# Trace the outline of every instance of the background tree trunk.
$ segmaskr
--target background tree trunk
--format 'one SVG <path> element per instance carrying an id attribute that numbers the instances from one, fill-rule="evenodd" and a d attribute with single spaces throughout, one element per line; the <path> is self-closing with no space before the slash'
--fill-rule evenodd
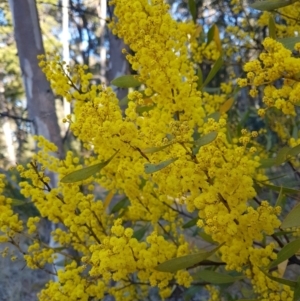
<path id="1" fill-rule="evenodd" d="M 26 94 L 29 118 L 33 121 L 34 133 L 43 136 L 47 139 L 56 144 L 58 148 L 59 157 L 63 158 L 63 146 L 55 108 L 54 96 L 49 83 L 38 65 L 37 56 L 45 53 L 44 50 L 40 27 L 35 0 L 10 0 L 9 2 L 13 18 L 15 39 L 17 45 L 18 53 Z"/>

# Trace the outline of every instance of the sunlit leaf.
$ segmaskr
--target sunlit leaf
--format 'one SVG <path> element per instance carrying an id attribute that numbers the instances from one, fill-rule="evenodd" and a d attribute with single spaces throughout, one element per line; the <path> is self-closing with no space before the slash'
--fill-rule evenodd
<path id="1" fill-rule="evenodd" d="M 157 164 L 154 164 L 146 163 L 144 166 L 145 173 L 148 174 L 156 172 L 166 167 L 177 160 L 179 158 L 172 158 L 165 161 L 161 162 Z"/>
<path id="2" fill-rule="evenodd" d="M 103 162 L 83 168 L 79 170 L 77 170 L 67 175 L 61 179 L 61 182 L 64 183 L 72 183 L 85 180 L 99 172 L 101 169 L 108 165 L 111 160 L 115 157 L 118 152 L 118 151 L 107 160 Z"/>
<path id="3" fill-rule="evenodd" d="M 276 259 L 270 264 L 269 268 L 270 268 L 274 267 L 288 259 L 296 253 L 300 248 L 300 238 L 299 238 L 287 244 L 281 249 L 277 255 L 277 259 Z"/>
<path id="4" fill-rule="evenodd" d="M 278 276 L 282 278 L 286 270 L 288 264 L 288 260 L 286 260 L 278 264 Z"/>
<path id="5" fill-rule="evenodd" d="M 253 3 L 248 5 L 251 7 L 251 8 L 263 11 L 270 11 L 287 6 L 292 4 L 298 0 L 258 0 Z"/>
<path id="6" fill-rule="evenodd" d="M 167 272 L 174 273 L 180 270 L 192 267 L 197 264 L 206 259 L 216 252 L 222 245 L 220 245 L 214 249 L 210 251 L 204 251 L 193 254 L 188 255 L 175 258 L 172 259 L 158 265 L 155 269 L 162 272 Z"/>
<path id="7" fill-rule="evenodd" d="M 283 221 L 281 225 L 281 228 L 285 228 L 298 227 L 300 226 L 300 204 L 298 204 L 289 212 Z"/>
<path id="8" fill-rule="evenodd" d="M 218 27 L 215 24 L 214 35 L 214 39 L 216 46 L 217 49 L 220 53 L 222 50 L 222 44 L 220 39 L 220 35 Z"/>
<path id="9" fill-rule="evenodd" d="M 191 15 L 194 22 L 195 23 L 196 23 L 197 17 L 197 11 L 196 4 L 195 0 L 188 0 L 188 4 Z"/>
<path id="10" fill-rule="evenodd" d="M 202 280 L 209 283 L 214 284 L 220 284 L 231 283 L 244 279 L 244 276 L 233 276 L 223 273 L 216 272 L 211 270 L 202 270 L 197 273 L 193 275 L 192 276 L 194 280 Z"/>
<path id="11" fill-rule="evenodd" d="M 276 27 L 273 15 L 270 15 L 269 20 L 269 24 L 268 29 L 269 27 L 269 37 L 273 39 L 276 39 Z"/>
<path id="12" fill-rule="evenodd" d="M 225 101 L 226 102 L 222 104 L 219 111 L 220 111 L 221 115 L 223 113 L 225 113 L 230 110 L 230 109 L 232 106 L 234 102 L 234 98 L 232 97 Z"/>
<path id="13" fill-rule="evenodd" d="M 112 189 L 107 195 L 104 200 L 103 203 L 103 208 L 106 209 L 110 203 L 110 202 L 112 199 L 114 195 L 114 193 Z"/>
<path id="14" fill-rule="evenodd" d="M 294 50 L 294 48 L 295 44 L 300 42 L 300 38 L 299 36 L 297 37 L 289 37 L 277 39 L 278 42 L 282 43 L 284 47 L 292 51 Z"/>
<path id="15" fill-rule="evenodd" d="M 132 75 L 123 75 L 123 76 L 116 78 L 115 79 L 111 81 L 111 84 L 120 88 L 131 88 L 140 86 L 142 84 Z"/>

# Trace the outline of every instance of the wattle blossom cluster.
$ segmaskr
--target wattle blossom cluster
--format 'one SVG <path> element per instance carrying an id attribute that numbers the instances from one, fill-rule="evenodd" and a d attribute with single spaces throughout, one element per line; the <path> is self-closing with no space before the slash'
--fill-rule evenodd
<path id="1" fill-rule="evenodd" d="M 189 287 L 193 281 L 190 271 L 182 270 L 175 273 L 160 272 L 155 269 L 157 265 L 173 258 L 190 254 L 198 251 L 183 226 L 185 216 L 197 215 L 197 227 L 204 231 L 217 244 L 222 244 L 217 255 L 225 264 L 226 270 L 240 272 L 252 281 L 255 293 L 263 300 L 292 300 L 292 291 L 269 279 L 260 269 L 266 267 L 276 256 L 276 245 L 270 242 L 265 247 L 259 246 L 265 235 L 272 235 L 279 226 L 280 207 L 273 207 L 265 200 L 255 207 L 250 205 L 250 201 L 257 197 L 254 181 L 267 181 L 267 177 L 260 168 L 260 158 L 254 143 L 259 133 L 242 130 L 240 137 L 230 140 L 227 134 L 227 113 L 219 113 L 217 118 L 211 114 L 219 111 L 226 98 L 222 96 L 213 97 L 197 90 L 197 78 L 192 60 L 193 52 L 189 46 L 197 35 L 197 27 L 191 23 L 179 24 L 172 19 L 168 12 L 169 6 L 161 0 L 111 1 L 116 18 L 111 24 L 112 31 L 128 44 L 135 54 L 124 54 L 138 74 L 137 78 L 143 85 L 128 95 L 128 106 L 123 117 L 117 97 L 111 88 L 90 84 L 91 74 L 86 72 L 87 66 L 66 67 L 57 57 L 49 61 L 40 56 L 40 65 L 56 93 L 74 102 L 74 112 L 63 120 L 70 124 L 71 131 L 82 143 L 89 155 L 83 159 L 76 157 L 70 150 L 62 161 L 50 154 L 56 151 L 56 147 L 41 137 L 37 138 L 40 149 L 29 165 L 16 167 L 24 180 L 20 183 L 22 195 L 31 199 L 43 218 L 64 226 L 52 232 L 53 238 L 61 245 L 60 250 L 54 250 L 34 239 L 38 232 L 39 218 L 30 219 L 27 224 L 27 234 L 34 240 L 24 256 L 30 268 L 40 268 L 52 262 L 59 251 L 69 259 L 64 269 L 58 272 L 58 281 L 49 283 L 39 296 L 40 300 L 98 300 L 109 294 L 114 296 L 116 300 L 137 300 L 146 297 L 150 287 L 158 287 L 161 298 L 168 298 L 172 293 L 172 284 Z M 121 218 L 113 212 L 109 212 L 105 200 L 97 199 L 92 192 L 94 185 L 99 185 L 116 194 L 124 194 L 129 204 L 123 209 Z M 113 156 L 112 161 L 98 172 L 81 181 L 68 183 L 61 181 L 68 174 L 107 160 Z M 3 199 L 0 203 L 6 211 L 1 228 L 6 241 L 9 236 L 8 228 L 15 232 L 21 232 L 23 228 L 9 207 L 9 202 Z M 244 67 L 255 75 L 248 77 L 252 84 L 261 84 L 261 78 L 252 69 L 260 63 L 250 63 Z M 275 47 L 283 56 L 288 52 L 266 39 L 265 46 L 272 54 Z M 57 187 L 50 187 L 50 180 L 45 170 L 58 174 L 59 181 Z M 163 168 L 149 173 L 145 168 L 169 161 Z M 80 258 L 72 258 L 64 251 L 71 248 L 78 252 Z M 202 138 L 214 134 L 214 139 L 204 145 L 200 143 Z M 270 80 L 283 75 L 271 70 L 268 74 Z M 208 287 L 214 300 L 219 296 L 213 287 Z M 138 238 L 137 231 L 142 226 L 147 226 L 142 236 Z M 222 85 L 224 94 L 232 92 L 230 86 Z M 298 71 L 290 67 L 289 77 Z M 261 57 L 267 65 L 268 55 Z M 281 299 L 282 289 L 286 297 Z M 66 76 L 65 67 L 71 75 Z"/>

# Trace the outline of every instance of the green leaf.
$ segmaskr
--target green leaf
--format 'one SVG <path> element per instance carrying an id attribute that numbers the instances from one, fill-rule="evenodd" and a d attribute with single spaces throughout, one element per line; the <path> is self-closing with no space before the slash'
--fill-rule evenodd
<path id="1" fill-rule="evenodd" d="M 299 192 L 299 190 L 281 186 L 277 186 L 269 184 L 266 184 L 262 182 L 257 182 L 268 188 L 274 191 L 280 192 L 282 189 L 282 193 L 294 194 L 298 194 Z"/>
<path id="2" fill-rule="evenodd" d="M 194 23 L 196 23 L 197 17 L 197 9 L 195 0 L 188 0 L 188 4 L 191 15 L 193 19 Z"/>
<path id="3" fill-rule="evenodd" d="M 272 14 L 269 18 L 269 27 L 268 25 L 269 31 L 269 37 L 273 39 L 276 39 L 276 27 L 273 15 Z"/>
<path id="4" fill-rule="evenodd" d="M 170 146 L 172 144 L 170 143 L 167 144 L 159 147 L 153 147 L 141 150 L 144 151 L 142 152 L 146 154 L 150 153 L 154 153 L 162 150 Z"/>
<path id="5" fill-rule="evenodd" d="M 192 267 L 197 264 L 206 259 L 215 253 L 223 244 L 222 244 L 210 251 L 204 251 L 193 254 L 188 255 L 175 258 L 172 259 L 162 263 L 158 265 L 155 269 L 162 272 L 167 272 L 174 273 L 180 270 Z"/>
<path id="6" fill-rule="evenodd" d="M 115 79 L 111 81 L 111 84 L 120 88 L 126 88 L 137 87 L 141 85 L 141 83 L 132 75 L 123 75 L 123 76 L 116 78 Z"/>
<path id="7" fill-rule="evenodd" d="M 183 295 L 183 297 L 184 301 L 189 301 L 194 298 L 197 293 L 199 293 L 199 287 L 197 286 L 190 286 L 189 288 L 184 290 Z"/>
<path id="8" fill-rule="evenodd" d="M 286 146 L 282 148 L 278 151 L 278 153 L 276 159 L 276 165 L 279 166 L 287 160 L 287 156 L 289 151 L 290 151 L 290 148 Z"/>
<path id="9" fill-rule="evenodd" d="M 276 166 L 276 158 L 269 158 L 265 159 L 261 159 L 260 161 L 260 165 L 259 167 L 264 169 L 266 168 L 270 168 Z"/>
<path id="10" fill-rule="evenodd" d="M 274 267 L 286 260 L 293 256 L 300 248 L 300 238 L 299 238 L 289 243 L 282 248 L 277 255 L 277 259 L 272 262 L 271 263 L 269 267 L 270 268 Z"/>
<path id="11" fill-rule="evenodd" d="M 292 4 L 298 0 L 262 0 L 264 1 L 258 0 L 251 4 L 249 4 L 249 8 L 250 7 L 257 10 L 266 11 L 270 11 L 287 6 Z"/>
<path id="12" fill-rule="evenodd" d="M 205 44 L 209 45 L 212 40 L 213 42 L 214 36 L 215 24 L 213 24 L 208 31 L 207 36 L 207 43 Z"/>
<path id="13" fill-rule="evenodd" d="M 216 243 L 212 238 L 211 236 L 204 232 L 200 232 L 199 235 L 203 240 L 207 242 L 212 244 L 216 244 Z"/>
<path id="14" fill-rule="evenodd" d="M 186 229 L 189 228 L 190 228 L 196 225 L 199 218 L 197 217 L 195 218 L 194 218 L 189 221 L 182 226 L 182 228 Z"/>
<path id="15" fill-rule="evenodd" d="M 291 157 L 297 156 L 300 152 L 300 145 L 298 145 L 289 150 L 287 154 L 289 156 L 293 156 Z"/>
<path id="16" fill-rule="evenodd" d="M 272 280 L 285 285 L 289 286 L 293 288 L 295 288 L 297 284 L 297 282 L 289 280 L 283 278 L 275 277 L 265 272 L 264 270 L 260 269 L 266 276 Z"/>
<path id="17" fill-rule="evenodd" d="M 208 144 L 215 140 L 217 138 L 218 134 L 217 132 L 212 132 L 208 134 L 203 136 L 199 139 L 193 142 L 194 145 L 199 146 L 200 146 L 200 147 Z"/>
<path id="18" fill-rule="evenodd" d="M 293 300 L 296 301 L 300 300 L 300 277 L 297 278 L 297 283 L 295 289 L 294 288 L 294 293 Z"/>
<path id="19" fill-rule="evenodd" d="M 230 110 L 230 109 L 233 105 L 234 101 L 235 101 L 233 97 L 230 98 L 223 103 L 220 107 L 219 111 L 221 112 L 219 113 L 225 113 Z"/>
<path id="20" fill-rule="evenodd" d="M 211 114 L 206 117 L 204 118 L 206 119 L 204 119 L 206 123 L 210 117 L 211 118 L 215 120 L 217 122 L 218 122 L 221 116 L 221 113 L 219 112 L 215 112 Z"/>
<path id="21" fill-rule="evenodd" d="M 119 105 L 120 107 L 124 107 L 127 106 L 129 101 L 128 96 L 126 96 L 119 101 Z"/>
<path id="22" fill-rule="evenodd" d="M 200 66 L 197 70 L 197 75 L 198 79 L 197 84 L 197 89 L 200 90 L 203 85 L 203 74 L 201 69 Z"/>
<path id="23" fill-rule="evenodd" d="M 85 180 L 99 172 L 101 169 L 108 165 L 111 160 L 115 157 L 118 152 L 118 151 L 107 160 L 103 162 L 83 168 L 79 170 L 77 170 L 67 175 L 61 179 L 61 182 L 64 183 L 72 183 Z"/>
<path id="24" fill-rule="evenodd" d="M 300 204 L 298 204 L 289 212 L 283 221 L 281 225 L 281 228 L 285 228 L 298 227 L 300 226 Z"/>
<path id="25" fill-rule="evenodd" d="M 124 198 L 115 204 L 111 210 L 111 214 L 119 212 L 122 209 L 128 207 L 129 203 L 129 201 L 127 197 Z"/>
<path id="26" fill-rule="evenodd" d="M 157 164 L 153 164 L 147 163 L 144 165 L 144 170 L 146 174 L 148 174 L 156 172 L 166 167 L 177 160 L 179 158 L 172 158 L 165 161 L 161 162 Z"/>
<path id="27" fill-rule="evenodd" d="M 212 284 L 219 284 L 232 283 L 240 280 L 246 278 L 243 276 L 235 276 L 235 277 L 230 275 L 217 272 L 210 270 L 202 270 L 192 276 L 194 280 L 202 280 L 208 282 Z"/>
<path id="28" fill-rule="evenodd" d="M 276 201 L 275 206 L 280 206 L 281 208 L 284 199 L 285 197 L 285 195 L 283 193 L 283 188 L 281 187 L 278 197 Z"/>
<path id="29" fill-rule="evenodd" d="M 149 227 L 149 224 L 146 225 L 142 227 L 138 230 L 134 231 L 133 238 L 135 238 L 139 241 L 143 238 L 145 234 Z"/>
<path id="30" fill-rule="evenodd" d="M 281 38 L 276 40 L 284 45 L 283 46 L 291 51 L 295 50 L 294 49 L 295 44 L 300 42 L 300 37 L 287 37 L 285 38 Z"/>
<path id="31" fill-rule="evenodd" d="M 32 203 L 31 201 L 29 202 L 22 200 L 14 199 L 10 199 L 12 200 L 11 205 L 12 206 L 16 207 L 18 206 L 22 206 Z"/>
<path id="32" fill-rule="evenodd" d="M 223 64 L 223 60 L 221 54 L 220 56 L 216 62 L 214 64 L 209 73 L 202 86 L 203 87 L 207 85 L 215 76 L 217 73 L 221 68 Z"/>

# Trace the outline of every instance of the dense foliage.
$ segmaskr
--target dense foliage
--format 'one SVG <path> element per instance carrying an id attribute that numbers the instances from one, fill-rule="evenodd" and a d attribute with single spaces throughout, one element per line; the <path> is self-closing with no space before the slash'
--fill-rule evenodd
<path id="1" fill-rule="evenodd" d="M 124 54 L 138 75 L 120 77 L 112 82 L 118 87 L 130 87 L 131 91 L 122 102 L 127 104 L 127 109 L 122 112 L 117 98 L 111 87 L 91 84 L 92 75 L 85 65 L 68 66 L 57 56 L 50 58 L 40 57 L 40 65 L 56 93 L 74 103 L 74 113 L 64 118 L 86 150 L 84 158 L 79 157 L 70 150 L 63 161 L 55 157 L 56 147 L 42 137 L 36 137 L 39 150 L 27 165 L 19 165 L 15 168 L 23 179 L 19 184 L 22 193 L 40 212 L 23 223 L 12 206 L 13 200 L 3 194 L 0 198 L 1 242 L 9 242 L 21 252 L 29 268 L 40 268 L 57 275 L 57 281 L 51 281 L 39 295 L 39 300 L 99 300 L 110 294 L 117 300 L 145 300 L 149 295 L 150 287 L 157 287 L 161 298 L 166 299 L 180 292 L 187 301 L 203 287 L 210 291 L 210 300 L 237 300 L 245 297 L 260 300 L 299 300 L 299 281 L 283 279 L 282 263 L 297 263 L 295 255 L 300 248 L 298 215 L 299 207 L 291 208 L 292 196 L 298 194 L 298 189 L 283 187 L 283 182 L 276 186 L 270 176 L 270 169 L 278 172 L 284 163 L 299 177 L 297 156 L 300 151 L 297 124 L 297 113 L 300 66 L 298 38 L 286 38 L 299 31 L 298 18 L 300 3 L 289 4 L 276 1 L 258 1 L 254 7 L 261 10 L 275 10 L 288 17 L 277 25 L 273 13 L 265 12 L 258 21 L 263 25 L 268 25 L 270 34 L 263 42 L 263 49 L 258 58 L 244 64 L 245 78 L 225 78 L 216 94 L 205 88 L 223 66 L 223 56 L 229 56 L 228 49 L 223 49 L 217 26 L 211 29 L 207 39 L 203 43 L 203 28 L 198 24 L 193 1 L 189 1 L 193 21 L 176 22 L 169 13 L 169 5 L 162 0 L 113 0 L 115 18 L 110 23 L 111 30 L 131 48 L 130 54 L 124 49 Z M 254 131 L 241 127 L 230 112 L 239 90 L 250 86 L 249 93 L 256 101 L 264 127 Z M 51 233 L 60 246 L 53 250 L 39 236 L 39 224 L 43 218 L 61 226 Z M 208 57 L 215 63 L 203 80 L 199 64 Z M 229 283 L 239 283 L 239 291 L 229 297 L 225 292 Z M 266 131 L 272 132 L 278 143 L 266 147 Z M 59 253 L 65 256 L 64 268 L 56 270 L 56 258 Z M 109 191 L 105 199 L 98 199 L 96 192 L 100 185 Z M 26 250 L 18 242 L 18 235 L 25 235 L 30 243 Z M 52 188 L 48 170 L 58 175 L 58 185 Z M 278 192 L 277 202 L 265 194 L 265 188 Z M 115 205 L 110 204 L 114 194 L 122 197 Z M 1 191 L 5 190 L 5 176 L 1 180 Z M 76 256 L 69 250 L 77 250 Z M 241 9 L 236 0 L 236 9 Z"/>

